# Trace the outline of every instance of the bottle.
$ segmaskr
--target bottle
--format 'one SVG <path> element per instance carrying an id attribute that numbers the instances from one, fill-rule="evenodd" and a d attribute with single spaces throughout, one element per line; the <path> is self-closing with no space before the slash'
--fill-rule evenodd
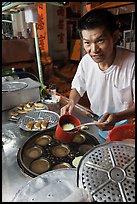
<path id="1" fill-rule="evenodd" d="M 50 85 L 49 89 L 50 87 L 50 91 L 51 99 L 54 101 L 56 101 L 56 84 L 54 84 Z"/>

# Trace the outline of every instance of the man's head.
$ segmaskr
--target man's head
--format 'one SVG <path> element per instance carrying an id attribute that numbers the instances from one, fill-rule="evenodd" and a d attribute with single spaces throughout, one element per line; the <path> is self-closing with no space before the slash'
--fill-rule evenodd
<path id="1" fill-rule="evenodd" d="M 118 26 L 116 18 L 112 13 L 105 9 L 95 9 L 93 10 L 92 10 L 85 14 L 79 21 L 78 26 L 78 30 L 79 32 L 81 37 L 82 37 L 81 35 L 81 31 L 84 30 L 89 30 L 97 28 L 101 26 L 104 26 L 106 30 L 112 34 L 118 29 Z"/>
<path id="2" fill-rule="evenodd" d="M 115 17 L 115 16 L 108 11 L 104 9 L 94 9 L 96 10 L 92 10 L 86 14 L 80 19 L 78 27 L 81 38 L 83 43 L 83 47 L 85 50 L 91 57 L 100 67 L 102 69 L 106 69 L 112 64 L 115 57 L 115 46 L 118 40 L 119 36 L 119 32 Z"/>

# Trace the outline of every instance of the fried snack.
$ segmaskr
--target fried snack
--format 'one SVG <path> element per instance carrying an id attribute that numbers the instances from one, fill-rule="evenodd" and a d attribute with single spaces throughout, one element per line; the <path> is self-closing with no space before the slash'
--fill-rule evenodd
<path id="1" fill-rule="evenodd" d="M 16 111 L 11 111 L 10 114 L 12 116 L 18 116 L 18 112 Z"/>
<path id="2" fill-rule="evenodd" d="M 20 104 L 16 107 L 20 110 L 23 110 L 24 108 L 24 104 Z"/>
<path id="3" fill-rule="evenodd" d="M 30 121 L 26 124 L 26 128 L 32 130 L 32 129 L 34 125 L 34 121 Z"/>
<path id="4" fill-rule="evenodd" d="M 43 122 L 39 121 L 37 122 L 35 122 L 34 127 L 36 129 L 41 129 L 41 123 Z"/>
<path id="5" fill-rule="evenodd" d="M 34 105 L 36 110 L 39 109 L 44 109 L 45 107 L 45 105 L 41 103 L 36 103 L 35 101 Z"/>
<path id="6" fill-rule="evenodd" d="M 41 127 L 42 128 L 46 128 L 48 125 L 49 121 L 48 120 L 44 120 L 43 122 L 42 120 Z"/>
<path id="7" fill-rule="evenodd" d="M 28 112 L 26 110 L 22 109 L 23 110 L 17 110 L 19 111 L 17 112 L 22 114 Z"/>
<path id="8" fill-rule="evenodd" d="M 24 105 L 24 110 L 28 112 L 29 111 L 33 110 L 33 107 L 29 107 L 26 105 L 25 107 Z"/>
<path id="9" fill-rule="evenodd" d="M 34 104 L 35 103 L 31 101 L 29 102 L 25 105 L 29 108 L 33 106 Z"/>

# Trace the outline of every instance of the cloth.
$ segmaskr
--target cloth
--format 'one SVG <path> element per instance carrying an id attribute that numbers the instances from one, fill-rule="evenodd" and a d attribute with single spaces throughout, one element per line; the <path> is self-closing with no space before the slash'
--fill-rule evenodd
<path id="1" fill-rule="evenodd" d="M 84 55 L 79 64 L 75 75 L 72 81 L 71 88 L 76 88 L 81 97 L 84 95 L 85 91 L 87 91 L 87 95 L 89 99 L 91 105 L 90 107 L 93 112 L 99 115 L 101 115 L 108 111 L 109 112 L 115 112 L 124 110 L 133 105 L 133 102 L 135 102 L 135 52 L 125 49 L 121 47 L 116 47 L 116 55 L 115 59 L 113 63 L 107 70 L 103 71 L 98 67 L 98 64 L 93 61 L 89 54 Z"/>

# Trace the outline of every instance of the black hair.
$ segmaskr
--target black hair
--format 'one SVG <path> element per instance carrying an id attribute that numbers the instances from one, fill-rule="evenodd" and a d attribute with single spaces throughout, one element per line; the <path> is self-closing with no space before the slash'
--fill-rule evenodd
<path id="1" fill-rule="evenodd" d="M 88 12 L 83 16 L 80 19 L 78 23 L 78 30 L 81 38 L 81 31 L 84 30 L 88 30 L 93 29 L 98 27 L 103 26 L 111 33 L 109 34 L 113 34 L 114 31 L 118 29 L 119 29 L 119 27 L 118 25 L 116 16 L 111 13 L 111 12 L 106 9 L 94 9 Z"/>

